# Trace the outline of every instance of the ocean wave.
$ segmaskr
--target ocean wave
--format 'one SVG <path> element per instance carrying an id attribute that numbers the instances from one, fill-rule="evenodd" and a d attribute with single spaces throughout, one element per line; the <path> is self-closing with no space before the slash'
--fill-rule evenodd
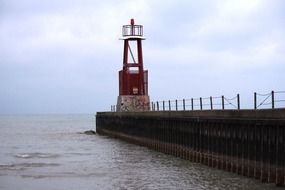
<path id="1" fill-rule="evenodd" d="M 14 157 L 19 158 L 29 159 L 32 158 L 56 158 L 60 156 L 59 154 L 46 153 L 42 153 L 37 152 L 33 153 L 23 153 L 14 155 Z"/>

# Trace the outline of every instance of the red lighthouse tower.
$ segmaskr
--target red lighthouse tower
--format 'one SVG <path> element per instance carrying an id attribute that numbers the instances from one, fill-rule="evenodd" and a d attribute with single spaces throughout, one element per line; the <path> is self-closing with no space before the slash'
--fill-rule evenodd
<path id="1" fill-rule="evenodd" d="M 119 95 L 117 103 L 117 111 L 148 111 L 149 109 L 148 82 L 148 71 L 143 69 L 142 44 L 142 40 L 144 40 L 143 33 L 143 25 L 135 25 L 134 20 L 135 19 L 131 19 L 130 25 L 124 25 L 122 29 L 122 34 L 124 42 L 123 63 L 123 69 L 119 73 Z"/>

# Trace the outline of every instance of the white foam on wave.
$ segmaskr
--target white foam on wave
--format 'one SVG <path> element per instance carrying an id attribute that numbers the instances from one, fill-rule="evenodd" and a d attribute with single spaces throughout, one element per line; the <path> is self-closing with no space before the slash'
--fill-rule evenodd
<path id="1" fill-rule="evenodd" d="M 28 153 L 16 154 L 15 157 L 20 158 L 28 159 L 31 158 L 54 158 L 59 157 L 59 154 L 44 153 L 40 153 L 37 152 L 33 153 Z"/>

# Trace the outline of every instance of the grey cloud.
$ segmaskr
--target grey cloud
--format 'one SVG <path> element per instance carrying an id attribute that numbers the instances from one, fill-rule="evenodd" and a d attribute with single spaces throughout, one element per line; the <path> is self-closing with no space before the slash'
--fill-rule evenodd
<path id="1" fill-rule="evenodd" d="M 130 1 L 99 1 L 85 0 L 81 1 L 53 0 L 38 1 L 34 0 L 21 1 L 15 0 L 5 0 L 1 2 L 0 31 L 0 113 L 82 113 L 108 110 L 111 104 L 115 104 L 118 93 L 118 72 L 122 66 L 122 52 L 123 42 L 118 40 L 121 30 L 121 25 L 128 24 L 130 18 L 134 16 L 138 24 L 144 24 L 144 30 L 147 40 L 143 42 L 145 68 L 149 69 L 150 93 L 152 100 L 183 98 L 226 94 L 230 96 L 239 93 L 244 94 L 243 99 L 251 99 L 251 93 L 256 90 L 268 92 L 273 89 L 278 90 L 284 90 L 284 57 L 285 45 L 283 36 L 284 32 L 283 21 L 285 17 L 283 1 L 261 1 L 265 4 L 261 9 L 251 13 L 244 19 L 237 11 L 234 16 L 238 19 L 232 22 L 219 15 L 220 7 L 227 1 L 219 1 L 214 3 L 210 1 L 153 1 L 147 0 L 134 2 Z M 251 107 L 250 103 L 244 103 L 243 107 Z M 228 12 L 224 16 L 231 16 Z"/>

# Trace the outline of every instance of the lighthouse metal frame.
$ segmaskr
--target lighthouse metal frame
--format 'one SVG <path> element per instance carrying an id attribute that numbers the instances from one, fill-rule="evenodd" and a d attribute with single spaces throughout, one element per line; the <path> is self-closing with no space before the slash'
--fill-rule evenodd
<path id="1" fill-rule="evenodd" d="M 117 111 L 144 111 L 149 110 L 148 84 L 148 71 L 143 68 L 142 42 L 145 38 L 143 36 L 143 25 L 134 25 L 134 19 L 131 19 L 130 25 L 123 25 L 122 30 L 122 38 L 120 38 L 124 41 L 123 64 L 123 69 L 119 73 L 119 95 L 117 105 Z M 132 50 L 130 43 L 134 43 L 136 47 L 135 50 Z M 136 57 L 134 56 L 133 51 L 136 51 Z M 136 106 L 132 104 L 140 105 L 142 106 Z"/>

